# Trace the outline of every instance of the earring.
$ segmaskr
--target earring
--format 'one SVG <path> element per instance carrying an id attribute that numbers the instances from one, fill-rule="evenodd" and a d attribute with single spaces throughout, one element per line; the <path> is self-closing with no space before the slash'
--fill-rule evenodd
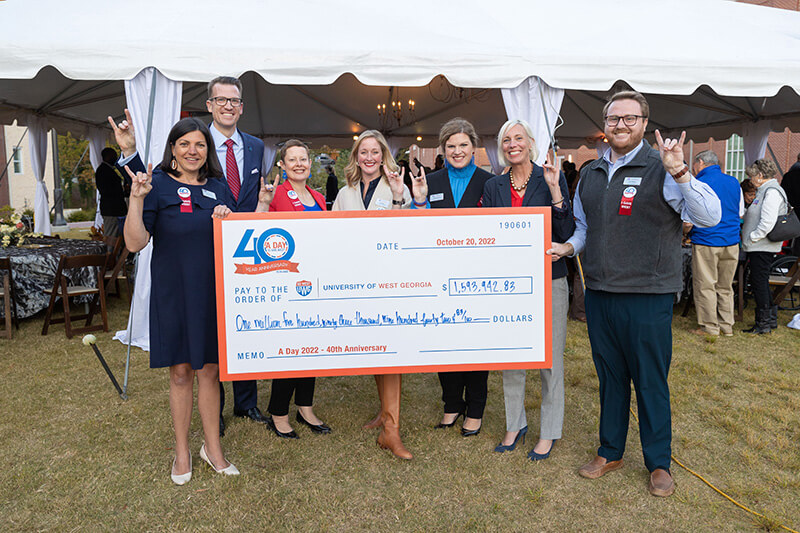
<path id="1" fill-rule="evenodd" d="M 175 158 L 173 157 L 170 164 L 170 168 L 173 170 L 177 169 L 177 163 Z"/>

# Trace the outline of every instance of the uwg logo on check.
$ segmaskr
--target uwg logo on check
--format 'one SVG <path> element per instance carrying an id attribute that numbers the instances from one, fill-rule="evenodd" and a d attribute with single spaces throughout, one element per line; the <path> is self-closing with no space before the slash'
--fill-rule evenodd
<path id="1" fill-rule="evenodd" d="M 246 229 L 233 255 L 233 259 L 250 259 L 253 263 L 234 263 L 236 268 L 235 273 L 240 274 L 252 275 L 278 271 L 298 272 L 298 263 L 289 261 L 295 250 L 295 242 L 290 233 L 280 228 L 270 228 L 255 236 L 255 229 Z"/>

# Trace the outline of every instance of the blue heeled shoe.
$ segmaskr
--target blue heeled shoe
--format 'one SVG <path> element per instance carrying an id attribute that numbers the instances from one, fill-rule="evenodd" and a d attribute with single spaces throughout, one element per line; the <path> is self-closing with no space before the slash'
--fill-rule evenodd
<path id="1" fill-rule="evenodd" d="M 528 454 L 528 458 L 533 461 L 543 460 L 548 458 L 555 444 L 558 439 L 554 439 L 551 443 L 551 445 L 547 452 L 543 454 L 538 454 L 533 448 Z"/>
<path id="2" fill-rule="evenodd" d="M 520 440 L 521 439 L 524 445 L 526 435 L 528 431 L 528 425 L 520 429 L 512 444 L 508 445 L 503 445 L 502 442 L 495 447 L 494 452 L 502 453 L 508 451 L 513 451 Z"/>

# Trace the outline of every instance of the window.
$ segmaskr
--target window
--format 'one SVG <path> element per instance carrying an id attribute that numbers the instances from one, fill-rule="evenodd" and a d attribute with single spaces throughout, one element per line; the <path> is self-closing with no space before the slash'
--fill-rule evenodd
<path id="1" fill-rule="evenodd" d="M 745 166 L 745 161 L 743 143 L 742 137 L 734 133 L 726 142 L 726 159 L 725 172 L 741 181 L 747 177 L 744 172 Z"/>
<path id="2" fill-rule="evenodd" d="M 22 151 L 22 147 L 14 147 L 12 156 L 13 162 L 13 172 L 16 174 L 22 174 L 23 172 Z"/>

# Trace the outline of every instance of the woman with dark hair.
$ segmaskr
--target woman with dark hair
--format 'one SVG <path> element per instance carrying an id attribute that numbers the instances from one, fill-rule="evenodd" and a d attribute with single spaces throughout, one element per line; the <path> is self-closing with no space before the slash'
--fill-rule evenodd
<path id="1" fill-rule="evenodd" d="M 347 185 L 340 189 L 332 208 L 333 211 L 346 210 L 382 210 L 427 207 L 427 184 L 424 172 L 412 178 L 413 197 L 403 182 L 405 172 L 401 172 L 383 135 L 376 130 L 368 130 L 361 133 L 354 142 L 345 171 Z M 380 413 L 371 421 L 365 424 L 365 428 L 382 427 L 376 443 L 382 448 L 389 449 L 397 457 L 408 460 L 412 459 L 412 453 L 403 445 L 399 431 L 399 426 L 402 374 L 374 375 L 381 405 Z"/>
<path id="2" fill-rule="evenodd" d="M 428 175 L 428 198 L 431 208 L 471 208 L 480 207 L 485 183 L 494 175 L 476 166 L 474 156 L 478 142 L 478 137 L 472 124 L 463 118 L 455 118 L 442 125 L 439 136 L 440 146 L 444 154 L 444 168 Z M 442 419 L 435 427 L 440 428 L 452 427 L 460 416 L 464 416 L 461 433 L 465 437 L 477 435 L 480 431 L 487 398 L 488 371 L 439 372 L 444 412 Z"/>
<path id="3" fill-rule="evenodd" d="M 179 486 L 191 480 L 192 464 L 188 438 L 193 402 L 193 383 L 196 376 L 198 385 L 198 407 L 206 440 L 200 448 L 200 457 L 217 472 L 227 475 L 239 475 L 237 468 L 225 459 L 220 442 L 218 360 L 212 218 L 225 218 L 231 211 L 228 206 L 234 203 L 222 175 L 209 130 L 196 118 L 185 118 L 176 123 L 169 133 L 163 159 L 155 170 L 149 164 L 147 173 L 127 171 L 132 180 L 129 210 L 124 229 L 125 242 L 130 251 L 136 252 L 145 247 L 152 236 L 150 319 L 150 368 L 169 367 L 170 385 L 170 406 L 175 435 L 175 456 L 171 471 L 171 480 Z M 259 199 L 259 207 L 263 212 L 271 199 L 272 188 L 263 186 Z"/>
<path id="4" fill-rule="evenodd" d="M 565 242 L 574 233 L 575 225 L 569 201 L 566 179 L 552 164 L 536 165 L 537 151 L 531 127 L 523 120 L 509 120 L 502 127 L 498 135 L 498 158 L 501 164 L 510 166 L 509 171 L 488 181 L 484 189 L 483 207 L 509 207 L 540 206 L 551 207 L 552 241 Z M 565 261 L 562 257 L 552 264 L 552 368 L 540 370 L 542 395 L 539 440 L 527 456 L 533 461 L 547 459 L 556 440 L 561 439 L 564 411 L 563 354 L 566 338 L 568 297 L 567 270 Z M 500 453 L 514 450 L 520 439 L 524 442 L 528 427 L 524 405 L 526 370 L 503 370 L 503 382 L 506 418 L 506 434 L 494 451 Z"/>
<path id="5" fill-rule="evenodd" d="M 282 211 L 326 211 L 326 201 L 323 195 L 307 186 L 307 181 L 310 176 L 311 160 L 308 146 L 300 140 L 292 139 L 285 142 L 281 149 L 279 166 L 286 174 L 286 180 L 275 189 L 275 193 L 269 208 L 269 212 Z M 273 379 L 268 410 L 272 416 L 266 420 L 269 428 L 279 437 L 294 439 L 299 438 L 289 423 L 289 404 L 293 394 L 297 408 L 296 420 L 307 426 L 316 434 L 327 434 L 331 432 L 331 428 L 322 422 L 313 412 L 313 400 L 315 385 L 315 377 Z"/>

